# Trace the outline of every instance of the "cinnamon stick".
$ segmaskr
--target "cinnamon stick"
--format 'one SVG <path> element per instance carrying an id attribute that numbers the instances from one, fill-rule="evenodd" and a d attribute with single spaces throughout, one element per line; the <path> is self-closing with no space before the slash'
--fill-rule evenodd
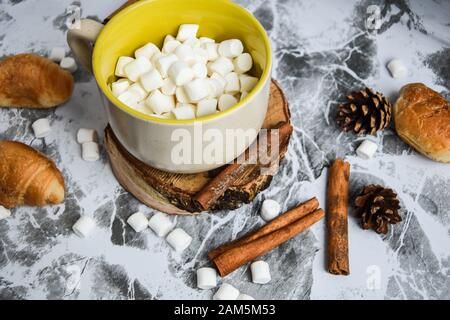
<path id="1" fill-rule="evenodd" d="M 223 277 L 227 275 L 246 263 L 251 261 L 275 248 L 292 238 L 312 225 L 324 217 L 324 211 L 319 209 L 282 228 L 249 242 L 241 244 L 226 251 L 214 258 L 213 262 L 218 270 L 220 275 Z"/>
<path id="2" fill-rule="evenodd" d="M 303 217 L 317 209 L 320 205 L 317 199 L 315 197 L 307 201 L 294 208 L 279 216 L 262 227 L 248 234 L 241 238 L 228 243 L 221 246 L 209 252 L 208 255 L 209 259 L 212 260 L 218 256 L 226 251 L 243 245 L 262 237 L 267 235 L 288 225 Z"/>
<path id="3" fill-rule="evenodd" d="M 215 177 L 206 184 L 194 197 L 194 201 L 201 211 L 208 211 L 233 183 L 246 171 L 249 166 L 256 166 L 259 152 L 259 148 L 265 147 L 257 144 L 260 141 L 267 141 L 267 145 L 264 150 L 270 150 L 271 146 L 270 133 L 267 137 L 267 139 L 261 139 L 261 135 L 262 134 L 268 134 L 264 131 L 252 145 L 247 151 L 245 159 L 248 159 L 243 163 L 238 163 L 234 162 L 228 165 Z M 290 123 L 285 123 L 275 130 L 279 130 L 278 136 L 281 146 L 283 141 L 289 138 L 293 128 Z"/>
<path id="4" fill-rule="evenodd" d="M 339 158 L 332 163 L 329 171 L 327 193 L 327 224 L 328 244 L 327 248 L 328 262 L 328 271 L 333 274 L 338 275 L 347 275 L 350 273 L 349 268 L 348 243 L 348 192 L 349 186 L 350 164 Z"/>

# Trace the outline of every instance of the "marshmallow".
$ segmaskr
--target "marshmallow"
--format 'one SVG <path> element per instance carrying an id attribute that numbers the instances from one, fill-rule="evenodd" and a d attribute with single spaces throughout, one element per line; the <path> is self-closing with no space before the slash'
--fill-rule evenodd
<path id="1" fill-rule="evenodd" d="M 365 160 L 367 160 L 371 158 L 375 153 L 377 151 L 378 145 L 374 142 L 370 140 L 364 140 L 359 146 L 356 151 L 357 155 L 361 158 Z"/>
<path id="2" fill-rule="evenodd" d="M 270 282 L 271 279 L 269 265 L 264 261 L 256 261 L 251 264 L 250 269 L 251 267 L 252 279 L 253 283 L 261 284 L 265 284 L 269 282 Z"/>
<path id="3" fill-rule="evenodd" d="M 141 101 L 147 97 L 147 91 L 138 83 L 134 83 L 134 84 L 130 86 L 127 90 L 129 93 L 136 97 L 137 102 Z"/>
<path id="4" fill-rule="evenodd" d="M 225 90 L 226 93 L 234 94 L 239 92 L 240 90 L 240 82 L 238 74 L 234 72 L 231 72 L 225 76 L 226 83 Z"/>
<path id="5" fill-rule="evenodd" d="M 177 228 L 168 234 L 166 239 L 169 244 L 175 251 L 180 252 L 184 251 L 189 246 L 192 241 L 192 237 L 187 234 L 184 230 L 180 228 Z"/>
<path id="6" fill-rule="evenodd" d="M 148 226 L 155 232 L 158 237 L 164 237 L 173 229 L 174 225 L 167 215 L 161 212 L 158 212 L 150 218 L 148 222 Z"/>
<path id="7" fill-rule="evenodd" d="M 261 212 L 260 213 L 262 218 L 266 221 L 270 221 L 272 220 L 279 215 L 281 211 L 281 207 L 279 203 L 277 201 L 270 199 L 266 199 L 263 203 L 261 208 Z"/>
<path id="8" fill-rule="evenodd" d="M 231 60 L 227 58 L 223 57 L 219 57 L 218 59 L 212 62 L 208 63 L 208 70 L 211 74 L 215 72 L 221 75 L 222 76 L 224 76 L 233 71 L 234 67 L 234 66 Z"/>
<path id="9" fill-rule="evenodd" d="M 191 38 L 195 38 L 199 29 L 199 25 L 195 24 L 183 24 L 179 26 L 179 27 L 176 39 L 180 41 L 185 41 Z"/>
<path id="10" fill-rule="evenodd" d="M 156 66 L 156 61 L 160 58 L 164 56 L 166 56 L 166 55 L 160 52 L 157 52 L 156 54 L 155 52 L 150 60 L 152 64 L 152 65 Z"/>
<path id="11" fill-rule="evenodd" d="M 117 97 L 119 101 L 129 106 L 137 103 L 138 102 L 137 97 L 128 91 L 125 91 Z"/>
<path id="12" fill-rule="evenodd" d="M 111 90 L 112 88 L 113 95 L 117 97 L 128 89 L 131 84 L 131 82 L 127 79 L 121 79 L 117 81 L 112 83 L 111 86 Z"/>
<path id="13" fill-rule="evenodd" d="M 134 82 L 138 81 L 139 77 L 143 74 L 149 71 L 153 68 L 151 63 L 148 59 L 144 57 L 140 57 L 132 61 L 125 65 L 124 70 L 124 72 L 127 78 Z"/>
<path id="14" fill-rule="evenodd" d="M 208 82 L 204 79 L 196 79 L 186 84 L 184 87 L 185 92 L 190 101 L 195 103 L 209 96 L 210 92 L 210 88 Z"/>
<path id="15" fill-rule="evenodd" d="M 221 90 L 224 90 L 226 85 L 227 85 L 227 81 L 226 81 L 225 77 L 221 76 L 219 73 L 213 72 L 215 73 L 212 73 L 210 77 L 211 79 L 215 79 L 219 81 L 220 81 L 221 85 L 224 88 Z"/>
<path id="16" fill-rule="evenodd" d="M 0 205 L 0 220 L 8 218 L 10 215 L 11 217 L 11 211 L 8 209 Z"/>
<path id="17" fill-rule="evenodd" d="M 173 38 L 173 36 L 169 34 L 170 35 L 166 35 L 163 42 L 163 47 L 167 42 L 176 40 L 174 36 Z"/>
<path id="18" fill-rule="evenodd" d="M 205 290 L 214 288 L 217 284 L 217 273 L 215 269 L 207 267 L 202 267 L 204 268 L 199 268 L 197 271 L 197 287 Z"/>
<path id="19" fill-rule="evenodd" d="M 97 139 L 97 134 L 95 130 L 94 129 L 84 128 L 80 128 L 77 133 L 77 142 L 80 144 L 87 142 L 95 142 Z"/>
<path id="20" fill-rule="evenodd" d="M 200 62 L 196 62 L 198 63 L 194 63 L 191 68 L 193 72 L 195 78 L 201 79 L 202 78 L 206 78 L 207 76 L 207 69 L 206 65 Z"/>
<path id="21" fill-rule="evenodd" d="M 164 113 L 159 115 L 157 114 L 150 114 L 154 117 L 162 119 L 173 119 L 173 116 L 171 112 L 167 113 Z"/>
<path id="22" fill-rule="evenodd" d="M 133 58 L 125 56 L 120 56 L 116 65 L 115 74 L 118 77 L 126 77 L 125 70 L 124 72 L 124 67 L 129 63 L 135 60 Z"/>
<path id="23" fill-rule="evenodd" d="M 167 78 L 163 80 L 163 84 L 161 90 L 163 94 L 168 95 L 175 95 L 177 87 L 170 78 Z"/>
<path id="24" fill-rule="evenodd" d="M 135 110 L 145 114 L 152 115 L 153 115 L 153 113 L 148 107 L 145 101 L 145 100 L 137 102 L 129 107 L 133 108 Z"/>
<path id="25" fill-rule="evenodd" d="M 55 62 L 59 62 L 64 59 L 65 55 L 65 48 L 61 47 L 56 47 L 52 48 L 49 55 L 49 59 Z"/>
<path id="26" fill-rule="evenodd" d="M 387 67 L 391 74 L 393 78 L 403 78 L 407 76 L 408 74 L 408 70 L 401 60 L 399 59 L 392 59 L 387 65 Z"/>
<path id="27" fill-rule="evenodd" d="M 236 300 L 255 300 L 254 298 L 246 294 L 240 293 Z"/>
<path id="28" fill-rule="evenodd" d="M 162 52 L 166 54 L 170 54 L 174 52 L 177 47 L 181 45 L 181 44 L 182 43 L 177 40 L 169 40 L 163 45 Z"/>
<path id="29" fill-rule="evenodd" d="M 183 44 L 181 45 L 180 45 L 175 49 L 174 53 L 178 58 L 180 60 L 185 62 L 190 65 L 196 62 L 196 57 L 194 51 L 190 46 Z"/>
<path id="30" fill-rule="evenodd" d="M 183 87 L 178 87 L 176 90 L 176 98 L 178 102 L 183 103 L 188 103 L 190 102 L 188 96 L 186 94 L 185 89 L 184 91 Z"/>
<path id="31" fill-rule="evenodd" d="M 177 102 L 176 104 L 176 108 L 183 107 L 189 107 L 195 109 L 195 105 L 194 104 L 186 103 Z"/>
<path id="32" fill-rule="evenodd" d="M 149 43 L 144 46 L 136 50 L 134 55 L 135 55 L 136 58 L 144 57 L 150 60 L 155 53 L 159 53 L 160 51 L 158 47 L 154 44 L 153 43 Z"/>
<path id="33" fill-rule="evenodd" d="M 176 62 L 178 59 L 176 55 L 172 54 L 167 54 L 169 55 L 164 55 L 160 57 L 156 60 L 155 65 L 158 70 L 163 77 L 165 78 L 167 77 L 167 73 L 172 64 Z"/>
<path id="34" fill-rule="evenodd" d="M 74 59 L 71 57 L 66 57 L 61 60 L 60 65 L 61 68 L 73 73 L 78 69 L 75 59 Z"/>
<path id="35" fill-rule="evenodd" d="M 211 38 L 207 37 L 200 37 L 199 40 L 202 46 L 203 45 L 204 45 L 208 43 L 215 43 L 215 40 Z"/>
<path id="36" fill-rule="evenodd" d="M 43 118 L 36 120 L 32 125 L 32 127 L 34 134 L 37 138 L 42 138 L 46 136 L 51 130 L 50 125 L 48 119 L 44 118 Z"/>
<path id="37" fill-rule="evenodd" d="M 238 103 L 238 100 L 232 95 L 228 94 L 224 94 L 220 96 L 218 103 L 218 107 L 220 111 L 223 111 L 233 106 Z"/>
<path id="38" fill-rule="evenodd" d="M 242 74 L 247 72 L 251 69 L 253 65 L 253 61 L 251 55 L 248 53 L 243 53 L 237 57 L 233 60 L 234 68 L 235 72 Z"/>
<path id="39" fill-rule="evenodd" d="M 75 234 L 80 237 L 83 238 L 87 237 L 95 227 L 95 222 L 92 218 L 88 216 L 82 215 L 78 220 L 73 226 L 72 228 Z"/>
<path id="40" fill-rule="evenodd" d="M 226 40 L 220 43 L 218 50 L 220 55 L 224 57 L 231 58 L 237 57 L 238 56 L 243 53 L 244 48 L 242 43 L 240 40 L 236 39 L 232 39 L 230 40 Z"/>
<path id="41" fill-rule="evenodd" d="M 206 51 L 207 56 L 206 57 L 208 61 L 214 61 L 218 59 L 219 58 L 218 47 L 219 49 L 219 44 L 213 43 L 207 43 L 203 45 L 203 46 Z"/>
<path id="42" fill-rule="evenodd" d="M 208 52 L 204 47 L 200 46 L 201 47 L 194 47 L 193 50 L 196 60 L 198 60 L 198 62 L 204 62 L 206 65 L 206 63 L 208 60 Z M 202 60 L 199 60 L 200 59 Z"/>
<path id="43" fill-rule="evenodd" d="M 226 283 L 223 283 L 216 292 L 213 297 L 214 300 L 236 300 L 240 294 L 238 289 L 237 289 L 231 285 Z"/>
<path id="44" fill-rule="evenodd" d="M 219 80 L 214 78 L 209 78 L 208 80 L 207 78 L 210 89 L 210 97 L 215 98 L 220 97 L 224 92 L 225 85 Z"/>
<path id="45" fill-rule="evenodd" d="M 254 77 L 244 74 L 240 74 L 239 76 L 240 84 L 240 88 L 241 92 L 245 91 L 249 92 L 255 87 L 259 80 L 258 78 Z"/>
<path id="46" fill-rule="evenodd" d="M 174 113 L 175 118 L 179 120 L 186 119 L 191 119 L 195 118 L 195 109 L 192 107 L 188 105 L 184 105 L 176 108 L 172 110 L 173 115 Z"/>
<path id="47" fill-rule="evenodd" d="M 145 90 L 146 92 L 150 92 L 156 89 L 158 89 L 162 87 L 164 83 L 164 81 L 160 73 L 156 69 L 152 69 L 146 73 L 141 75 L 139 79 L 140 82 L 142 86 Z"/>
<path id="48" fill-rule="evenodd" d="M 200 117 L 216 113 L 217 105 L 218 102 L 217 99 L 204 99 L 206 100 L 202 100 L 198 103 L 196 113 L 197 117 Z"/>
<path id="49" fill-rule="evenodd" d="M 182 43 L 189 46 L 192 48 L 197 48 L 201 46 L 201 45 L 200 41 L 196 38 L 190 38 L 188 39 Z"/>
<path id="50" fill-rule="evenodd" d="M 240 100 L 242 101 L 248 94 L 248 92 L 246 91 L 242 91 L 244 92 L 241 92 Z"/>
<path id="51" fill-rule="evenodd" d="M 163 94 L 158 90 L 154 90 L 149 96 L 146 100 L 147 105 L 154 113 L 159 114 L 169 112 L 174 108 L 175 104 L 173 97 L 174 96 L 167 96 Z"/>
<path id="52" fill-rule="evenodd" d="M 137 232 L 140 232 L 144 230 L 148 227 L 148 220 L 144 214 L 140 212 L 137 212 L 133 214 L 127 219 L 127 223 Z"/>
<path id="53" fill-rule="evenodd" d="M 99 160 L 100 156 L 99 151 L 99 146 L 96 142 L 90 141 L 92 142 L 85 142 L 81 144 L 82 148 L 82 158 L 86 161 L 93 162 Z"/>
<path id="54" fill-rule="evenodd" d="M 168 75 L 171 80 L 178 86 L 182 86 L 194 79 L 194 73 L 186 62 L 182 61 L 175 61 L 171 66 L 168 71 Z"/>
<path id="55" fill-rule="evenodd" d="M 208 59 L 206 57 L 196 53 L 195 58 L 196 59 L 195 63 L 200 63 L 206 66 L 207 62 L 208 64 Z"/>

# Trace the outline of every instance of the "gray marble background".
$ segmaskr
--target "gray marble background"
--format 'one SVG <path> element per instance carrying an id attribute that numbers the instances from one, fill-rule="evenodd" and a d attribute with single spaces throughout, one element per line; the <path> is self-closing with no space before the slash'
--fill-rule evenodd
<path id="1" fill-rule="evenodd" d="M 82 161 L 75 135 L 79 127 L 94 127 L 101 133 L 107 123 L 93 77 L 83 70 L 77 71 L 75 92 L 70 102 L 54 110 L 0 109 L 0 139 L 14 139 L 33 146 L 52 158 L 63 172 L 67 186 L 67 198 L 64 204 L 42 208 L 14 208 L 12 217 L 0 222 L 0 299 L 211 299 L 214 290 L 201 291 L 195 288 L 195 269 L 208 263 L 206 256 L 207 250 L 263 224 L 258 212 L 262 199 L 275 198 L 285 209 L 316 195 L 324 207 L 327 166 L 336 156 L 346 156 L 352 165 L 351 186 L 352 199 L 364 184 L 380 183 L 395 189 L 401 198 L 403 222 L 391 228 L 386 236 L 362 230 L 353 214 L 349 219 L 351 276 L 345 277 L 332 276 L 325 271 L 324 220 L 262 258 L 271 265 L 272 281 L 266 285 L 251 284 L 249 269 L 246 265 L 224 279 L 245 293 L 263 299 L 450 299 L 450 167 L 427 159 L 419 155 L 400 140 L 391 128 L 375 137 L 381 147 L 373 159 L 365 161 L 355 157 L 354 149 L 363 138 L 341 133 L 335 122 L 336 106 L 349 91 L 366 85 L 384 93 L 395 101 L 399 88 L 406 83 L 421 81 L 450 98 L 450 1 L 386 1 L 240 0 L 262 23 L 271 37 L 275 59 L 274 76 L 281 84 L 289 98 L 295 130 L 288 155 L 271 186 L 252 203 L 232 212 L 173 218 L 195 238 L 189 249 L 179 256 L 149 230 L 137 235 L 125 222 L 128 216 L 139 209 L 151 216 L 154 211 L 142 205 L 120 187 L 114 178 L 104 152 L 101 161 L 90 163 Z M 65 46 L 67 8 L 72 0 L 0 0 L 0 57 L 23 52 L 35 52 L 45 55 L 52 46 Z M 101 20 L 121 4 L 121 0 L 81 1 L 82 16 Z M 81 213 L 90 215 L 97 221 L 97 229 L 89 239 L 80 239 L 72 233 L 71 227 Z M 401 80 L 392 79 L 385 68 L 386 62 L 395 57 L 401 58 L 410 70 L 409 76 Z M 382 11 L 382 28 L 376 32 L 366 30 L 367 8 L 371 4 L 378 4 Z M 42 116 L 51 120 L 52 134 L 44 139 L 35 139 L 30 124 Z"/>

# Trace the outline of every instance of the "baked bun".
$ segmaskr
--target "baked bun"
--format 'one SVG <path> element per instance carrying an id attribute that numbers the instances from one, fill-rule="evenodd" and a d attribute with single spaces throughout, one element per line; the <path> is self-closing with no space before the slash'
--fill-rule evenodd
<path id="1" fill-rule="evenodd" d="M 408 84 L 401 88 L 399 97 L 394 107 L 394 114 L 396 130 L 400 137 L 419 152 L 432 159 L 441 162 L 450 163 L 450 103 L 438 93 L 421 83 Z"/>

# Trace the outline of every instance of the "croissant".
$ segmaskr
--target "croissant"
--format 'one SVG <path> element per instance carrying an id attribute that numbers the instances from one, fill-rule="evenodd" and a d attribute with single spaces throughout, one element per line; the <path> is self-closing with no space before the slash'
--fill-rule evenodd
<path id="1" fill-rule="evenodd" d="M 69 72 L 62 69 L 57 64 L 46 58 L 33 54 L 19 54 L 0 61 L 0 107 L 18 107 L 41 108 L 47 108 L 54 107 L 68 100 L 72 94 L 74 85 L 74 81 L 72 76 Z"/>
<path id="2" fill-rule="evenodd" d="M 48 204 L 54 204 L 61 203 L 64 199 L 64 179 L 54 163 L 41 153 L 26 145 L 15 141 L 0 141 L 0 205 L 8 208 L 12 208 L 19 205 L 42 206 Z"/>

